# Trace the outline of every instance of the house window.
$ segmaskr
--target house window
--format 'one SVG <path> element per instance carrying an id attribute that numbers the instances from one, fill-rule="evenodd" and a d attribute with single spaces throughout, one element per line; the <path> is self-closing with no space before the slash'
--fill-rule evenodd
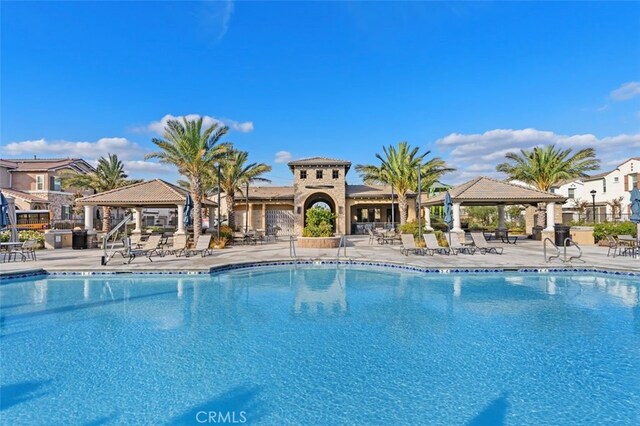
<path id="1" fill-rule="evenodd" d="M 568 191 L 568 198 L 573 199 L 575 198 L 575 188 L 569 188 Z"/>
<path id="2" fill-rule="evenodd" d="M 49 190 L 52 191 L 60 191 L 62 190 L 60 177 L 54 176 L 50 176 L 49 179 Z"/>
<path id="3" fill-rule="evenodd" d="M 613 180 L 614 183 L 619 183 L 619 177 L 614 177 Z"/>
<path id="4" fill-rule="evenodd" d="M 61 208 L 61 220 L 71 220 L 71 206 L 65 205 L 64 204 Z"/>
<path id="5" fill-rule="evenodd" d="M 323 170 L 316 170 L 316 179 L 322 179 L 323 177 Z"/>
<path id="6" fill-rule="evenodd" d="M 301 170 L 300 173 L 300 179 L 306 179 L 307 177 L 307 171 L 305 170 Z"/>
<path id="7" fill-rule="evenodd" d="M 333 170 L 332 173 L 332 178 L 335 179 L 339 179 L 339 170 Z"/>
<path id="8" fill-rule="evenodd" d="M 45 190 L 44 185 L 45 175 L 37 175 L 36 178 L 36 190 L 41 191 Z"/>
<path id="9" fill-rule="evenodd" d="M 607 190 L 606 179 L 603 178 L 602 182 L 603 186 L 603 190 L 602 188 L 603 193 L 606 193 Z"/>
<path id="10" fill-rule="evenodd" d="M 638 175 L 636 174 L 632 175 L 629 175 L 630 184 L 629 189 L 630 190 L 631 190 L 638 187 Z"/>

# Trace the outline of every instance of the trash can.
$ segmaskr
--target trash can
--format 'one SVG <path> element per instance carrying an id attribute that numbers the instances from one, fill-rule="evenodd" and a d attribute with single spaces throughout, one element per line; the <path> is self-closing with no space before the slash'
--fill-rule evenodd
<path id="1" fill-rule="evenodd" d="M 87 247 L 87 231 L 85 230 L 73 230 L 72 233 L 72 249 L 86 249 Z"/>
<path id="2" fill-rule="evenodd" d="M 555 244 L 559 247 L 564 246 L 564 240 L 571 237 L 570 232 L 570 226 L 564 225 L 560 225 L 556 224 L 554 227 L 555 235 Z M 567 241 L 567 245 L 571 245 L 571 240 Z"/>
<path id="3" fill-rule="evenodd" d="M 543 227 L 541 226 L 535 226 L 532 228 L 532 232 L 533 240 L 540 241 L 542 241 L 542 233 Z"/>

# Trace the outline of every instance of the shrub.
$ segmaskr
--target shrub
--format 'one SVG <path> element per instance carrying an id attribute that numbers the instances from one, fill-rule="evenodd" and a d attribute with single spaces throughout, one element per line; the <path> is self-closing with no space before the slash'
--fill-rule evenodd
<path id="1" fill-rule="evenodd" d="M 636 236 L 636 224 L 632 222 L 628 221 L 626 222 L 607 222 L 603 223 L 595 224 L 593 234 L 595 241 L 597 242 L 604 239 L 608 236 L 629 235 Z"/>
<path id="2" fill-rule="evenodd" d="M 302 237 L 330 237 L 334 236 L 332 222 L 335 218 L 335 216 L 330 210 L 318 207 L 314 207 L 307 210 L 306 215 L 306 220 L 307 224 L 303 230 Z"/>
<path id="3" fill-rule="evenodd" d="M 419 233 L 418 222 L 414 220 L 415 221 L 408 222 L 402 225 L 400 225 L 399 230 L 400 228 L 400 233 L 405 234 L 413 234 L 416 240 L 416 242 L 419 237 Z"/>
<path id="4" fill-rule="evenodd" d="M 36 240 L 40 248 L 44 247 L 44 242 L 45 240 L 43 232 L 32 230 L 24 230 L 18 232 L 19 241 L 22 242 L 32 239 Z M 10 231 L 4 231 L 0 233 L 0 242 L 8 242 L 10 238 Z"/>

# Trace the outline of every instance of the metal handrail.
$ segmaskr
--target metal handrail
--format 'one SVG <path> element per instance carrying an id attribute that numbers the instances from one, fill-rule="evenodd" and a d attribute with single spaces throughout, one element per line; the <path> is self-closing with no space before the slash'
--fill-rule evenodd
<path id="1" fill-rule="evenodd" d="M 340 251 L 342 247 L 344 251 L 344 256 L 346 259 L 346 239 L 344 234 L 340 234 L 340 240 L 338 249 L 337 254 L 337 260 L 341 259 L 340 258 Z"/>
<path id="2" fill-rule="evenodd" d="M 102 246 L 103 248 L 102 265 L 106 265 L 111 258 L 113 257 L 116 238 L 113 239 L 111 245 L 110 253 L 107 253 L 107 248 L 108 240 L 115 234 L 124 226 L 132 220 L 133 216 L 134 215 L 130 214 L 125 216 L 122 221 L 117 224 L 114 228 L 103 237 L 103 241 Z"/>
<path id="3" fill-rule="evenodd" d="M 562 261 L 560 258 L 560 250 L 554 242 L 548 236 L 543 242 L 543 253 L 544 259 L 546 263 L 550 262 L 553 259 L 559 259 Z M 557 254 L 555 255 L 549 256 L 547 259 L 547 240 L 556 250 Z M 566 248 L 565 246 L 565 250 L 566 252 Z M 566 259 L 566 254 L 565 257 Z"/>
<path id="4" fill-rule="evenodd" d="M 295 244 L 296 239 L 295 236 L 290 236 L 289 245 L 290 257 L 294 259 L 297 259 Z"/>
<path id="5" fill-rule="evenodd" d="M 570 262 L 574 259 L 580 260 L 584 262 L 585 261 L 581 259 L 582 255 L 582 251 L 579 245 L 575 242 L 570 239 L 572 238 L 566 238 L 563 242 L 564 248 L 564 262 Z M 578 250 L 578 255 L 576 256 L 570 256 L 567 260 L 567 243 L 568 241 L 573 243 L 573 244 Z"/>

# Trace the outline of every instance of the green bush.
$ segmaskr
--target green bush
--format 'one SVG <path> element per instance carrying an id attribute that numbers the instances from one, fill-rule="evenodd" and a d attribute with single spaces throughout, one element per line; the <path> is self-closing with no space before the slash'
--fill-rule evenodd
<path id="1" fill-rule="evenodd" d="M 18 232 L 19 241 L 22 242 L 32 239 L 36 240 L 39 247 L 44 247 L 44 233 L 40 231 L 30 230 L 24 230 Z M 0 233 L 0 242 L 8 242 L 10 239 L 10 231 L 4 231 Z"/>
<path id="2" fill-rule="evenodd" d="M 306 216 L 306 222 L 307 224 L 303 230 L 302 237 L 330 237 L 334 236 L 332 222 L 336 217 L 330 210 L 318 207 L 307 209 Z"/>
<path id="3" fill-rule="evenodd" d="M 636 236 L 636 224 L 632 222 L 628 221 L 629 222 L 607 222 L 603 223 L 595 224 L 593 234 L 595 241 L 597 242 L 604 239 L 608 236 L 629 235 Z"/>
<path id="4" fill-rule="evenodd" d="M 401 234 L 413 234 L 416 241 L 419 237 L 419 235 L 418 230 L 419 232 L 418 222 L 414 220 L 415 221 L 408 222 L 402 225 L 400 225 L 399 229 Z"/>

